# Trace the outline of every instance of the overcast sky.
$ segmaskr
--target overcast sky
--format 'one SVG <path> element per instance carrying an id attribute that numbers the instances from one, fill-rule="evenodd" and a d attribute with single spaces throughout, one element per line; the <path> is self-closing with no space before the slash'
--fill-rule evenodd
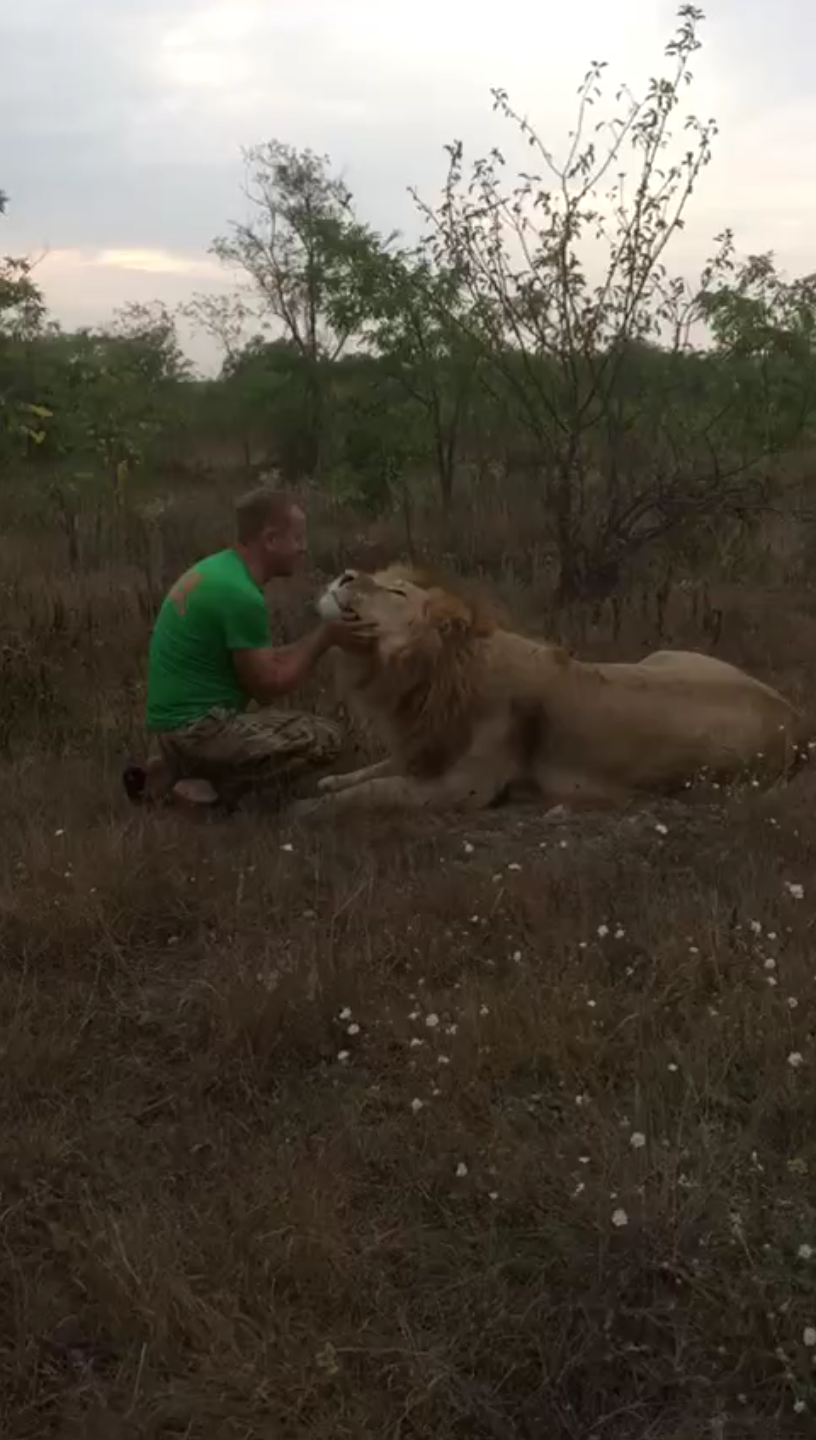
<path id="1" fill-rule="evenodd" d="M 212 238 L 243 214 L 241 147 L 272 138 L 328 153 L 355 193 L 359 215 L 380 228 L 417 232 L 409 184 L 432 200 L 445 174 L 444 142 L 461 137 L 472 155 L 509 138 L 502 121 L 491 113 L 490 86 L 503 85 L 556 151 L 562 145 L 573 118 L 575 89 L 591 59 L 608 59 L 611 77 L 638 89 L 662 64 L 662 48 L 674 29 L 676 5 L 657 0 L 591 0 L 553 5 L 534 0 L 413 0 L 400 6 L 382 0 L 227 0 L 30 0 L 0 11 L 0 187 L 11 196 L 8 217 L 0 223 L 0 253 L 48 252 L 38 272 L 53 310 L 65 324 L 96 323 L 127 299 L 181 301 L 197 290 L 224 287 L 226 279 L 207 250 Z M 711 0 L 690 98 L 692 108 L 721 122 L 716 151 L 674 253 L 675 266 L 692 274 L 717 230 L 730 223 L 743 251 L 772 248 L 790 273 L 816 270 L 816 91 L 812 79 L 816 16 L 802 0 Z M 200 361 L 211 359 L 199 341 L 193 348 Z"/>

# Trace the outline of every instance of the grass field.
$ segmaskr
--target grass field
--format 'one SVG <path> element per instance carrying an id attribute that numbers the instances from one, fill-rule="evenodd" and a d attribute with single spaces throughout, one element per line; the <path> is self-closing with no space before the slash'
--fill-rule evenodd
<path id="1" fill-rule="evenodd" d="M 615 817 L 547 818 L 527 808 L 456 822 L 414 818 L 294 829 L 282 818 L 250 814 L 210 825 L 129 810 L 119 792 L 119 767 L 139 745 L 146 637 L 160 586 L 195 555 L 224 541 L 225 513 L 191 500 L 124 537 L 89 525 L 74 568 L 63 538 L 33 518 L 1 539 L 0 1055 L 0 1434 L 6 1440 L 302 1440 L 698 1440 L 810 1436 L 816 1412 L 816 785 L 807 771 L 784 793 L 720 795 Z M 798 588 L 676 593 L 656 618 L 647 595 L 627 606 L 615 638 L 604 616 L 584 636 L 589 653 L 642 654 L 658 641 L 708 644 L 717 611 L 718 651 L 803 699 L 815 689 L 816 597 Z M 521 624 L 541 629 L 554 623 L 535 579 L 506 554 L 495 585 Z M 304 626 L 318 574 L 272 599 L 282 636 Z M 361 549 L 359 535 L 316 535 L 315 566 L 327 575 Z M 331 711 L 330 677 L 324 675 L 308 701 Z"/>

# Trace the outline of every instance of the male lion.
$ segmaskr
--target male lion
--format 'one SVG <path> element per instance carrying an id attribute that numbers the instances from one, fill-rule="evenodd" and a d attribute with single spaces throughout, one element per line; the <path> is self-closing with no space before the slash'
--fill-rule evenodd
<path id="1" fill-rule="evenodd" d="M 408 568 L 395 566 L 370 574 L 349 570 L 332 582 L 317 605 L 324 617 L 355 619 L 376 627 L 371 650 L 338 656 L 341 682 L 351 701 L 366 709 L 385 742 L 389 758 L 375 765 L 319 781 L 324 798 L 301 805 L 300 810 L 384 807 L 479 809 L 495 804 L 519 787 L 533 792 L 544 805 L 616 806 L 639 794 L 672 792 L 686 787 L 701 771 L 720 783 L 747 771 L 778 777 L 788 773 L 794 764 L 801 721 L 798 712 L 777 692 L 730 665 L 699 653 L 660 651 L 637 663 L 592 664 L 576 660 L 563 648 L 504 630 L 479 605 L 424 582 Z"/>

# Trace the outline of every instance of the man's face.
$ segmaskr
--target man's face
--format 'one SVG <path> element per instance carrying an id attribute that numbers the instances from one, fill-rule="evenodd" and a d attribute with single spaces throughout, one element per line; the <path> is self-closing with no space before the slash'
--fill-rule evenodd
<path id="1" fill-rule="evenodd" d="M 299 569 L 306 552 L 306 523 L 305 514 L 296 506 L 290 513 L 289 523 L 266 530 L 262 537 L 267 574 L 270 578 L 291 576 Z"/>

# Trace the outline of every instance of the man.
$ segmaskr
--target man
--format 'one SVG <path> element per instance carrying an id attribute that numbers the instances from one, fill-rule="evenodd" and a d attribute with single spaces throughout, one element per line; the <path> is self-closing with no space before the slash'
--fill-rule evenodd
<path id="1" fill-rule="evenodd" d="M 245 713 L 250 699 L 264 708 L 303 685 L 329 647 L 357 650 L 370 642 L 369 628 L 349 621 L 323 622 L 293 645 L 273 647 L 263 587 L 274 578 L 292 576 L 306 551 L 306 520 L 298 504 L 285 494 L 262 486 L 238 500 L 236 544 L 193 565 L 170 590 L 157 617 L 150 644 L 148 672 L 147 727 L 157 752 L 144 769 L 130 766 L 122 779 L 132 800 L 160 798 L 172 791 L 191 802 L 235 801 L 249 789 L 284 787 L 309 770 L 330 764 L 339 754 L 341 739 L 337 726 L 320 717 L 284 709 Z"/>

